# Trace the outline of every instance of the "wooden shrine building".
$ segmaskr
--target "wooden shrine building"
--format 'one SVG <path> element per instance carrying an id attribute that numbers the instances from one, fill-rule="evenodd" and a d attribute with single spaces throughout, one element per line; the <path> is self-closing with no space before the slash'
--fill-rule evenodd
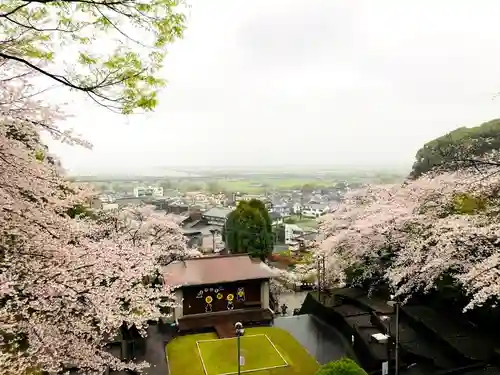
<path id="1" fill-rule="evenodd" d="M 180 331 L 196 331 L 213 328 L 221 337 L 232 337 L 234 330 L 233 325 L 238 321 L 248 324 L 261 324 L 271 322 L 273 318 L 273 311 L 269 308 L 270 298 L 270 279 L 277 275 L 268 266 L 260 260 L 251 259 L 246 253 L 241 255 L 209 256 L 171 263 L 163 269 L 163 278 L 168 285 L 178 285 L 175 294 L 180 305 L 174 309 L 173 316 Z"/>

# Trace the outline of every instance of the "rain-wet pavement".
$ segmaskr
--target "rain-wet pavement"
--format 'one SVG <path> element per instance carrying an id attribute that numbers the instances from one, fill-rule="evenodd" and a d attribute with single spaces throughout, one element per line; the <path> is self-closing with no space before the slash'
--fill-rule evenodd
<path id="1" fill-rule="evenodd" d="M 165 348 L 168 341 L 172 339 L 174 332 L 169 332 L 161 331 L 158 326 L 150 326 L 148 330 L 148 338 L 145 353 L 144 360 L 152 365 L 145 369 L 143 373 L 145 375 L 169 375 L 169 370 L 166 358 Z"/>
<path id="2" fill-rule="evenodd" d="M 284 303 L 287 307 L 287 315 L 293 315 L 294 309 L 300 309 L 306 297 L 308 292 L 304 291 L 300 292 L 285 292 L 281 293 L 278 297 L 278 303 L 280 307 Z"/>
<path id="3" fill-rule="evenodd" d="M 281 328 L 291 333 L 296 339 L 321 365 L 338 359 L 344 356 L 348 356 L 354 358 L 350 345 L 342 335 L 332 327 L 323 322 L 311 315 L 300 315 L 296 316 L 278 317 L 274 319 L 274 326 Z"/>

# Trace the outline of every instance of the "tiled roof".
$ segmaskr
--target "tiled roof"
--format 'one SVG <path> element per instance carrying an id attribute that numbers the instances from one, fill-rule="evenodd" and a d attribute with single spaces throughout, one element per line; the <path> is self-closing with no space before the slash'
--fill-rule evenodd
<path id="1" fill-rule="evenodd" d="M 165 283 L 173 286 L 202 285 L 258 279 L 268 279 L 276 276 L 269 266 L 259 260 L 254 260 L 245 254 L 243 255 L 215 256 L 211 256 L 192 259 L 181 262 L 174 262 L 164 267 L 162 271 Z"/>
<path id="2" fill-rule="evenodd" d="M 202 214 L 204 216 L 217 217 L 222 218 L 226 218 L 232 211 L 232 209 L 219 207 L 216 207 L 212 208 Z"/>
<path id="3" fill-rule="evenodd" d="M 308 205 L 311 209 L 322 210 L 323 210 L 329 206 L 327 204 L 319 203 L 312 203 Z"/>
<path id="4" fill-rule="evenodd" d="M 269 218 L 270 216 L 271 220 L 276 220 L 282 218 L 283 215 L 281 213 L 275 212 L 274 211 L 269 213 Z"/>
<path id="5" fill-rule="evenodd" d="M 192 234 L 199 233 L 204 236 L 211 236 L 212 234 L 211 230 L 216 230 L 220 235 L 221 231 L 221 227 L 220 226 L 212 225 L 208 225 L 200 223 L 198 224 L 200 225 L 196 225 L 189 228 L 184 228 L 182 229 L 183 233 L 187 235 Z"/>

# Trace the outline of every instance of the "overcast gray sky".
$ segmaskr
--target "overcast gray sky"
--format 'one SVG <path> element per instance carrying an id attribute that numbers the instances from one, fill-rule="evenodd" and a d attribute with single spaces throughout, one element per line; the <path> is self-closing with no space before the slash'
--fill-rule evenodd
<path id="1" fill-rule="evenodd" d="M 189 0 L 192 6 L 185 38 L 171 47 L 164 73 L 170 84 L 162 93 L 160 105 L 153 114 L 127 117 L 112 114 L 91 104 L 74 108 L 75 116 L 67 122 L 94 144 L 93 151 L 50 145 L 62 158 L 64 166 L 74 173 L 140 171 L 162 166 L 356 165 L 361 166 L 410 165 L 416 150 L 425 142 L 459 126 L 473 126 L 499 116 L 500 100 L 493 97 L 500 89 L 500 0 L 438 0 L 259 0 L 245 1 L 223 0 Z"/>

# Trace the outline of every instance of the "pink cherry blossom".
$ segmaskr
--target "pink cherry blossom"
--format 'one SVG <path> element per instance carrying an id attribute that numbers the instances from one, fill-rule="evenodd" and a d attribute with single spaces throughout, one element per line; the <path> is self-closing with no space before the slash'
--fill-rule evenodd
<path id="1" fill-rule="evenodd" d="M 492 298 L 500 298 L 499 263 L 500 227 L 498 199 L 500 184 L 497 170 L 490 168 L 481 170 L 480 175 L 476 168 L 469 166 L 456 171 L 424 176 L 416 180 L 410 180 L 398 185 L 370 186 L 348 193 L 345 200 L 335 212 L 325 217 L 320 226 L 320 240 L 315 252 L 324 257 L 327 265 L 327 279 L 331 286 L 341 284 L 346 272 L 353 267 L 358 267 L 362 270 L 357 281 L 367 281 L 381 275 L 392 287 L 396 294 L 407 297 L 419 290 L 425 292 L 435 287 L 437 281 L 447 274 L 470 295 L 470 304 L 465 308 L 471 308 Z M 487 202 L 480 210 L 468 213 L 459 213 L 453 210 L 457 197 L 464 196 L 480 198 Z M 491 153 L 485 160 L 495 160 L 497 153 Z"/>
<path id="2" fill-rule="evenodd" d="M 106 352 L 104 346 L 119 330 L 123 323 L 129 326 L 134 325 L 144 333 L 147 321 L 159 319 L 161 306 L 172 306 L 177 303 L 172 294 L 172 286 L 163 285 L 158 271 L 163 264 L 185 257 L 198 256 L 198 253 L 186 248 L 186 242 L 178 225 L 169 217 L 147 206 L 131 207 L 116 212 L 96 213 L 97 217 L 78 217 L 72 220 L 67 214 L 67 210 L 77 205 L 85 205 L 91 196 L 89 189 L 66 182 L 56 160 L 48 155 L 46 148 L 40 141 L 40 132 L 46 132 L 66 142 L 89 145 L 70 133 L 60 130 L 55 123 L 64 117 L 58 109 L 51 108 L 33 98 L 34 90 L 28 83 L 25 76 L 16 77 L 16 72 L 5 69 L 0 72 L 0 357 L 0 374 L 23 374 L 29 371 L 44 371 L 55 373 L 68 366 L 77 367 L 84 374 L 102 374 L 107 367 L 118 370 L 143 368 L 146 364 L 126 363 Z M 151 283 L 157 279 L 161 283 Z"/>

